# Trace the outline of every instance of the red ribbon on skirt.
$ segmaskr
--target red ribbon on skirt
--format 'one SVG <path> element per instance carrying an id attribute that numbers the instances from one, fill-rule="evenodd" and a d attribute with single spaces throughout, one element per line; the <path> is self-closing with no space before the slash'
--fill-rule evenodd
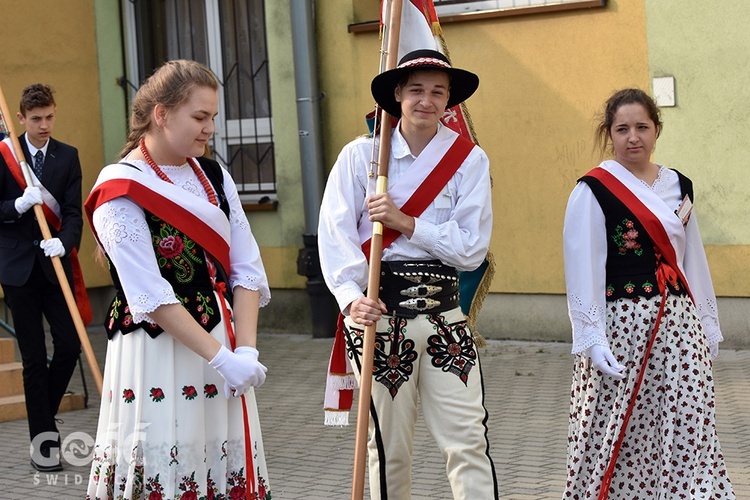
<path id="1" fill-rule="evenodd" d="M 648 361 L 663 315 L 669 289 L 667 283 L 671 284 L 676 290 L 680 288 L 677 272 L 663 260 L 660 252 L 657 248 L 655 252 L 657 265 L 656 274 L 657 284 L 661 293 L 661 301 L 653 330 L 650 336 L 637 380 L 616 441 L 613 448 L 605 474 L 603 478 L 598 500 L 607 500 L 616 462 L 627 428 L 628 423 L 636 402 L 637 396 L 647 367 Z"/>

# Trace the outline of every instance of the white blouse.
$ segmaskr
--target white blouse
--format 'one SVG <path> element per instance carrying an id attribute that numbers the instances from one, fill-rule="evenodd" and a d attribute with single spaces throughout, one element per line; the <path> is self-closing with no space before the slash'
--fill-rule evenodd
<path id="1" fill-rule="evenodd" d="M 161 305 L 179 303 L 171 284 L 163 278 L 159 270 L 144 210 L 129 197 L 120 197 L 104 203 L 93 213 L 93 223 L 101 245 L 117 270 L 134 322 L 146 321 L 155 323 L 148 315 Z M 223 169 L 223 186 L 230 208 L 230 268 L 227 272 L 230 290 L 237 286 L 260 292 L 260 306 L 264 306 L 270 301 L 270 290 L 258 247 L 243 209 L 234 182 L 228 173 Z M 207 194 L 190 166 L 186 163 L 180 166 L 159 166 L 175 185 L 184 189 L 186 193 L 185 205 L 189 205 L 191 195 L 208 200 Z M 144 160 L 128 160 L 150 176 L 158 177 Z"/>
<path id="2" fill-rule="evenodd" d="M 411 238 L 401 235 L 383 251 L 382 260 L 438 260 L 459 270 L 473 270 L 481 265 L 488 251 L 492 226 L 492 208 L 489 161 L 484 151 L 476 145 L 436 198 L 420 216 L 415 219 L 415 229 Z M 376 192 L 376 176 L 369 178 L 373 138 L 362 137 L 351 142 L 343 148 L 329 176 L 322 201 L 318 231 L 318 242 L 322 272 L 326 282 L 343 312 L 352 301 L 362 297 L 368 282 L 368 264 L 362 251 L 358 228 L 360 221 L 368 216 L 366 200 Z M 397 183 L 416 160 L 397 125 L 392 133 L 388 175 L 388 187 Z M 441 125 L 433 141 L 444 140 L 455 132 Z"/>
<path id="3" fill-rule="evenodd" d="M 584 351 L 593 345 L 609 346 L 606 333 L 606 275 L 607 239 L 604 214 L 594 194 L 586 183 L 580 181 L 571 193 L 566 210 L 563 233 L 566 286 L 568 306 L 573 335 L 572 353 L 576 354 Z M 723 340 L 720 328 L 715 295 L 706 257 L 698 227 L 697 215 L 694 208 L 683 234 L 670 234 L 680 263 L 695 301 L 695 305 L 710 347 Z M 618 163 L 611 160 L 600 164 L 631 188 L 650 191 L 661 199 L 671 211 L 677 210 L 682 200 L 681 190 L 677 173 L 661 165 L 658 176 L 652 186 L 638 179 Z M 636 192 L 642 202 L 647 203 L 647 196 Z M 659 208 L 663 212 L 665 207 L 648 207 L 652 210 Z"/>

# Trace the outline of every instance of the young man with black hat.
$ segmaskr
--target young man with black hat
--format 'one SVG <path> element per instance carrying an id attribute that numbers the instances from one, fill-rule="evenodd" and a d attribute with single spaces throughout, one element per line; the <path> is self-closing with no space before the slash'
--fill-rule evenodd
<path id="1" fill-rule="evenodd" d="M 444 54 L 431 50 L 418 50 L 403 56 L 397 68 L 380 74 L 372 80 L 371 91 L 378 104 L 399 121 L 391 135 L 387 193 L 377 195 L 375 173 L 370 162 L 374 140 L 377 148 L 380 138 L 360 137 L 343 148 L 329 176 L 321 208 L 318 240 L 323 274 L 345 317 L 335 343 L 343 342 L 358 377 L 365 325 L 377 324 L 368 448 L 371 498 L 409 499 L 411 495 L 411 464 L 418 398 L 421 402 L 426 424 L 444 455 L 453 499 L 492 499 L 498 496 L 494 466 L 489 454 L 483 384 L 478 353 L 466 319 L 458 305 L 458 271 L 473 270 L 482 264 L 489 246 L 492 223 L 489 162 L 483 150 L 440 123 L 445 110 L 468 99 L 478 87 L 477 75 L 452 67 Z M 374 221 L 385 225 L 379 302 L 367 298 L 369 239 Z M 334 356 L 345 351 L 334 346 Z"/>

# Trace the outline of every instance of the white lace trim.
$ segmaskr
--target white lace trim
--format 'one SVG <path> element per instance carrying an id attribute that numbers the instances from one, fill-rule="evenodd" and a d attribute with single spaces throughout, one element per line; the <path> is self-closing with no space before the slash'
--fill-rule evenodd
<path id="1" fill-rule="evenodd" d="M 209 200 L 202 185 L 197 177 L 188 163 L 180 165 L 160 165 L 159 167 L 167 176 L 173 184 L 194 195 L 205 200 Z M 133 160 L 145 165 L 145 168 L 150 169 L 147 163 L 142 160 Z"/>
<path id="2" fill-rule="evenodd" d="M 569 316 L 571 321 L 573 336 L 572 354 L 576 354 L 582 352 L 594 345 L 608 345 L 605 330 L 605 323 L 606 317 L 604 309 L 596 304 L 591 304 L 587 307 L 583 304 L 583 300 L 577 295 L 573 294 L 568 294 L 568 298 Z"/>
<path id="3" fill-rule="evenodd" d="M 640 183 L 642 184 L 650 190 L 658 194 L 669 190 L 672 184 L 670 181 L 670 175 L 664 175 L 672 172 L 662 165 L 658 165 L 659 169 L 658 172 L 657 177 L 652 184 L 650 184 L 643 180 L 639 178 Z"/>
<path id="4" fill-rule="evenodd" d="M 575 354 L 582 352 L 594 345 L 602 345 L 607 346 L 608 344 L 605 333 L 605 322 L 603 318 L 593 321 L 587 316 L 581 312 L 571 311 L 570 316 L 573 332 L 573 342 L 571 352 Z"/>
<path id="5" fill-rule="evenodd" d="M 701 321 L 709 346 L 716 344 L 724 340 L 720 327 L 717 304 L 714 299 L 704 299 L 701 303 L 697 304 L 697 311 Z"/>
<path id="6" fill-rule="evenodd" d="M 244 211 L 239 211 L 233 204 L 230 208 L 230 225 L 232 229 L 237 229 L 245 231 L 249 229 L 249 224 L 246 215 Z"/>
<path id="7" fill-rule="evenodd" d="M 173 289 L 167 285 L 159 290 L 155 290 L 154 293 L 142 293 L 137 296 L 134 301 L 130 301 L 128 304 L 135 323 L 146 321 L 151 324 L 157 324 L 148 315 L 162 305 L 181 303 L 175 296 Z"/>
<path id="8" fill-rule="evenodd" d="M 237 286 L 250 290 L 260 292 L 259 307 L 265 307 L 270 301 L 270 292 L 266 281 L 260 277 L 252 275 L 245 275 L 245 276 L 237 279 L 232 283 L 230 283 L 230 287 L 233 288 Z"/>

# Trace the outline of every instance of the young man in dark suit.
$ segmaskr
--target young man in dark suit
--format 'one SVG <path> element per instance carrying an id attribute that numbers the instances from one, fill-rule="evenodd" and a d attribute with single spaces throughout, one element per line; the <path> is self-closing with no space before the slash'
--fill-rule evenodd
<path id="1" fill-rule="evenodd" d="M 51 138 L 55 122 L 56 106 L 50 86 L 34 83 L 23 90 L 18 118 L 26 131 L 19 139 L 26 161 L 34 172 L 34 185 L 26 187 L 17 162 L 12 157 L 9 137 L 5 139 L 0 158 L 0 283 L 11 311 L 23 364 L 23 376 L 27 415 L 32 446 L 31 465 L 39 471 L 48 472 L 62 469 L 59 456 L 60 436 L 54 419 L 80 354 L 80 342 L 50 258 L 56 256 L 60 258 L 68 278 L 72 282 L 70 254 L 80 243 L 82 229 L 81 196 L 82 175 L 77 149 Z M 34 205 L 42 203 L 50 209 L 55 224 L 50 224 L 53 238 L 44 241 L 33 209 Z M 43 316 L 48 320 L 54 348 L 53 358 L 48 367 Z"/>

